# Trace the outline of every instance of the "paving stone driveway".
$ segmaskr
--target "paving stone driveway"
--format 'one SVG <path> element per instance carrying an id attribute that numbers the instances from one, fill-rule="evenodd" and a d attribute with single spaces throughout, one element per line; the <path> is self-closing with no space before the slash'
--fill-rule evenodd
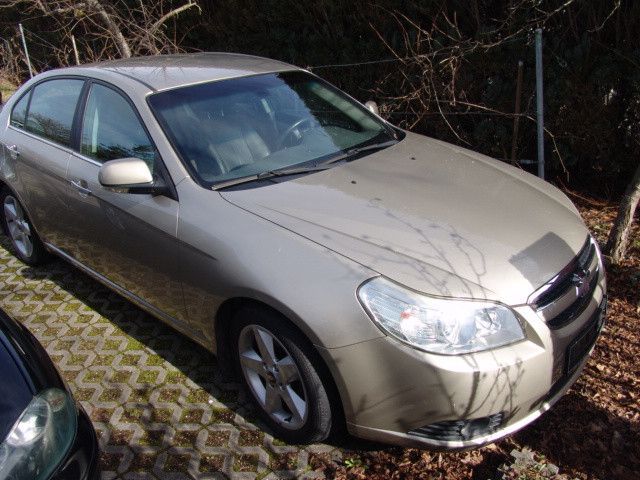
<path id="1" fill-rule="evenodd" d="M 256 426 L 253 415 L 237 385 L 224 382 L 214 356 L 74 268 L 57 259 L 43 267 L 32 268 L 15 259 L 8 250 L 8 240 L 0 234 L 0 304 L 7 313 L 27 326 L 43 344 L 92 420 L 100 438 L 102 479 L 156 478 L 161 479 L 205 478 L 255 478 L 320 477 L 310 466 L 314 455 L 341 457 L 340 449 L 322 444 L 300 447 L 282 443 Z"/>

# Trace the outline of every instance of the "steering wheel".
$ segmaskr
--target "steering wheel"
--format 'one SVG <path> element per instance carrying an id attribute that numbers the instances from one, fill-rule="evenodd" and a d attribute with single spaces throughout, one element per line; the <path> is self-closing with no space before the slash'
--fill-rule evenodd
<path id="1" fill-rule="evenodd" d="M 286 144 L 286 142 L 293 133 L 300 128 L 303 124 L 309 124 L 309 127 L 313 125 L 314 120 L 309 117 L 305 117 L 296 121 L 286 129 L 286 131 L 279 137 L 278 142 L 278 148 L 283 148 Z"/>

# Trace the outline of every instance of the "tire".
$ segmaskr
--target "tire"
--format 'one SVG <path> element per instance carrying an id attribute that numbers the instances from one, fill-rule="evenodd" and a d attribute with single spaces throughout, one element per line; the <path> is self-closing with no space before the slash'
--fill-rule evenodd
<path id="1" fill-rule="evenodd" d="M 234 362 L 240 378 L 260 416 L 277 437 L 294 444 L 304 444 L 325 440 L 331 432 L 333 415 L 330 401 L 318 367 L 320 361 L 309 341 L 277 314 L 255 307 L 244 307 L 234 315 Z"/>
<path id="2" fill-rule="evenodd" d="M 22 205 L 11 191 L 5 189 L 0 192 L 0 215 L 2 223 L 2 229 L 8 237 L 12 244 L 14 255 L 28 265 L 35 266 L 44 263 L 49 257 L 48 253 L 36 232 Z"/>

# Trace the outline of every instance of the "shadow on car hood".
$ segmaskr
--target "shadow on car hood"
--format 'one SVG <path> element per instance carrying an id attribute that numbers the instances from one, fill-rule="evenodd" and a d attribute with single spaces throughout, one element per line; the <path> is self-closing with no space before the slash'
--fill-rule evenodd
<path id="1" fill-rule="evenodd" d="M 587 236 L 587 231 L 573 205 L 559 190 L 527 173 L 476 153 L 422 136 L 409 134 L 402 142 L 386 149 L 331 169 L 295 178 L 287 178 L 272 185 L 241 190 L 221 192 L 228 201 L 339 253 L 413 289 L 436 295 L 495 299 L 511 305 L 524 304 L 529 294 L 556 274 L 578 253 Z"/>

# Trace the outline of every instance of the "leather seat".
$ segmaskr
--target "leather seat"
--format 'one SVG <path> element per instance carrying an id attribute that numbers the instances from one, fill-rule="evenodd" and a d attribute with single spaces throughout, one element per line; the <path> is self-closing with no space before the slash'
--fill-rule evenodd
<path id="1" fill-rule="evenodd" d="M 209 119 L 203 120 L 203 130 L 207 132 L 207 150 L 216 165 L 204 165 L 201 160 L 196 167 L 201 175 L 211 174 L 216 175 L 223 174 L 247 164 L 254 163 L 269 155 L 271 152 L 268 146 L 256 130 L 247 123 L 242 124 L 227 117 L 223 119 Z M 220 173 L 214 171 L 218 169 Z"/>
<path id="2" fill-rule="evenodd" d="M 277 142 L 279 135 L 274 119 L 268 114 L 260 100 L 256 97 L 250 97 L 239 101 L 235 101 L 224 108 L 224 118 L 231 121 L 237 125 L 246 126 L 254 130 L 260 136 L 271 152 L 275 151 L 278 147 Z"/>

